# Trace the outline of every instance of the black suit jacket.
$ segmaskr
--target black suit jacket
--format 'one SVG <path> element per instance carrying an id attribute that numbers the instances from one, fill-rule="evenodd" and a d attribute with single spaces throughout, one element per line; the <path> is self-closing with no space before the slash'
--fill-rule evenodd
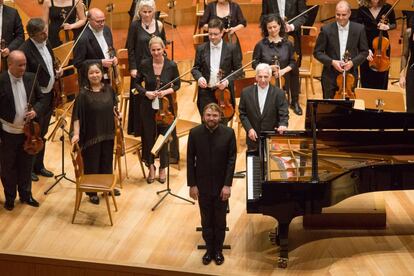
<path id="1" fill-rule="evenodd" d="M 3 5 L 2 30 L 2 39 L 4 39 L 6 43 L 6 47 L 11 51 L 18 49 L 20 45 L 24 42 L 24 31 L 21 19 L 16 9 Z"/>
<path id="2" fill-rule="evenodd" d="M 192 72 L 193 77 L 197 80 L 202 77 L 204 77 L 208 83 L 210 77 L 210 42 L 207 42 L 197 47 L 195 60 L 194 67 L 191 72 Z M 223 77 L 227 76 L 232 72 L 240 68 L 241 68 L 241 60 L 238 56 L 235 45 L 233 44 L 229 44 L 223 41 L 221 53 L 220 67 L 223 71 Z M 236 79 L 237 77 L 241 75 L 241 71 L 240 74 L 236 74 L 229 78 L 229 81 Z"/>
<path id="3" fill-rule="evenodd" d="M 285 0 L 285 15 L 289 21 L 289 19 L 291 19 L 301 13 L 305 11 L 307 8 L 305 1 L 306 0 Z M 274 13 L 279 13 L 279 9 L 278 5 L 277 0 L 263 0 L 262 3 L 262 12 L 261 17 L 262 17 L 267 14 Z M 305 14 L 297 19 L 293 22 L 292 23 L 295 27 L 295 31 L 300 31 L 300 27 L 306 22 L 307 18 L 307 14 Z"/>
<path id="4" fill-rule="evenodd" d="M 263 113 L 260 113 L 257 84 L 246 87 L 242 91 L 239 106 L 239 116 L 242 124 L 247 134 L 250 129 L 253 128 L 259 136 L 261 131 L 270 131 L 280 126 L 288 126 L 289 114 L 288 107 L 288 103 L 284 92 L 280 89 L 270 85 L 266 98 Z M 247 137 L 246 141 L 250 149 L 256 147 L 257 143 L 254 142 Z"/>
<path id="5" fill-rule="evenodd" d="M 339 38 L 337 22 L 332 22 L 322 27 L 319 36 L 318 36 L 314 50 L 314 57 L 323 64 L 322 81 L 322 85 L 324 92 L 324 98 L 333 97 L 334 92 L 336 89 L 336 77 L 339 73 L 332 67 L 332 60 L 341 60 Z M 364 25 L 350 21 L 347 43 L 346 48 L 349 52 L 353 65 L 352 73 L 356 76 L 358 66 L 363 63 L 368 55 L 368 45 Z"/>
<path id="6" fill-rule="evenodd" d="M 74 56 L 73 63 L 82 77 L 86 76 L 84 71 L 88 64 L 93 63 L 97 63 L 102 64 L 101 60 L 105 58 L 104 54 L 97 40 L 90 27 L 86 27 L 86 29 L 80 38 L 73 52 Z M 105 26 L 103 30 L 103 34 L 106 41 L 109 47 L 113 46 L 113 39 L 112 34 L 108 26 Z"/>
<path id="7" fill-rule="evenodd" d="M 14 100 L 10 77 L 7 71 L 0 74 L 0 118 L 8 122 L 13 123 L 16 113 Z M 33 108 L 37 114 L 37 118 L 43 115 L 44 105 L 44 97 L 40 90 L 39 86 L 36 83 L 32 98 L 30 102 L 32 104 Z M 23 77 L 23 80 L 26 92 L 27 98 L 29 100 L 31 90 L 33 85 L 35 74 L 26 72 Z"/>
<path id="8" fill-rule="evenodd" d="M 27 61 L 27 65 L 26 70 L 28 72 L 36 73 L 38 65 L 40 65 L 40 68 L 38 76 L 38 82 L 41 87 L 47 87 L 49 83 L 51 77 L 49 73 L 45 62 L 43 58 L 38 50 L 36 46 L 31 39 L 27 39 L 19 48 L 21 50 L 25 53 Z M 51 46 L 49 42 L 47 42 L 46 46 L 52 58 L 53 63 L 55 59 Z"/>
<path id="9" fill-rule="evenodd" d="M 231 186 L 234 172 L 237 152 L 235 135 L 233 129 L 221 124 L 212 132 L 203 124 L 190 130 L 187 146 L 187 186 L 197 186 L 200 194 L 214 196 L 219 196 L 223 185 Z"/>

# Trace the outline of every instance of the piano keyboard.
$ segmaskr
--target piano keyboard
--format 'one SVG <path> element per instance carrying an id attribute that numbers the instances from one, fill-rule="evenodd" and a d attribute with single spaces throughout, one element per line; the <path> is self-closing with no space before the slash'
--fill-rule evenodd
<path id="1" fill-rule="evenodd" d="M 248 155 L 247 158 L 247 166 L 246 170 L 247 178 L 247 200 L 253 200 L 257 199 L 261 197 L 261 192 L 262 190 L 260 176 L 260 160 L 258 156 L 254 155 Z"/>

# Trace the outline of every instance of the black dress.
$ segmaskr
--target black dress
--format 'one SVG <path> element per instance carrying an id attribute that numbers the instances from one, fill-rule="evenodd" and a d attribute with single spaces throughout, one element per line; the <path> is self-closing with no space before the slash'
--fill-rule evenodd
<path id="1" fill-rule="evenodd" d="M 284 38 L 278 43 L 270 42 L 268 38 L 262 38 L 255 46 L 252 59 L 254 60 L 251 67 L 255 68 L 260 63 L 265 63 L 270 65 L 274 65 L 275 61 L 275 56 L 278 57 L 281 70 L 289 65 L 292 69 L 291 71 L 284 75 L 285 81 L 285 86 L 283 90 L 290 91 L 292 97 L 291 102 L 297 102 L 300 91 L 298 68 L 297 64 L 294 58 L 294 48 L 291 42 Z"/>
<path id="2" fill-rule="evenodd" d="M 129 70 L 138 69 L 138 67 L 145 58 L 151 58 L 151 55 L 148 44 L 150 40 L 153 36 L 158 36 L 162 38 L 165 44 L 165 33 L 164 29 L 160 31 L 157 24 L 154 33 L 149 33 L 142 27 L 141 20 L 137 20 L 132 22 L 129 28 L 127 40 L 128 55 L 129 65 Z M 132 134 L 136 136 L 141 136 L 142 126 L 139 122 L 134 119 L 139 117 L 139 111 L 137 108 L 140 104 L 140 98 L 135 95 L 134 96 L 131 92 L 130 97 L 129 111 L 128 122 L 128 134 Z M 135 81 L 131 80 L 131 84 Z"/>
<path id="3" fill-rule="evenodd" d="M 136 88 L 138 92 L 137 97 L 141 98 L 139 109 L 139 115 L 133 119 L 139 122 L 143 126 L 142 133 L 143 159 L 147 166 L 154 163 L 154 157 L 151 153 L 151 150 L 157 138 L 158 134 L 164 134 L 168 127 L 167 125 L 160 125 L 156 123 L 155 118 L 157 111 L 152 108 L 152 101 L 145 96 L 145 91 L 154 91 L 157 87 L 156 75 L 154 74 L 152 57 L 144 60 L 139 67 L 136 82 Z M 177 65 L 172 61 L 165 58 L 162 71 L 159 77 L 160 79 L 160 87 L 161 87 L 179 76 Z M 162 169 L 168 166 L 167 153 L 167 147 L 163 146 L 160 152 L 160 165 Z M 172 103 L 173 103 L 172 93 L 166 96 L 170 102 L 169 111 L 176 116 Z M 172 86 L 173 90 L 176 91 L 180 88 L 180 80 L 178 79 Z M 143 81 L 145 85 L 141 85 Z"/>
<path id="4" fill-rule="evenodd" d="M 217 16 L 217 1 L 208 4 L 205 9 L 202 18 L 200 19 L 199 26 L 201 28 L 211 20 L 211 19 L 216 18 L 220 19 L 223 22 L 224 28 L 234 27 L 240 24 L 247 26 L 247 22 L 243 15 L 242 11 L 240 7 L 237 3 L 233 2 L 229 2 L 229 15 L 223 18 Z M 237 39 L 236 47 L 239 57 L 242 58 L 242 52 L 239 40 Z M 234 34 L 236 37 L 238 35 Z M 206 41 L 208 40 L 206 37 Z"/>
<path id="5" fill-rule="evenodd" d="M 81 148 L 84 165 L 84 174 L 112 173 L 113 147 L 114 143 L 115 131 L 114 113 L 113 110 L 117 103 L 117 98 L 111 86 L 105 85 L 100 92 L 93 92 L 86 88 L 82 88 L 79 94 L 75 100 L 72 117 L 72 123 L 79 119 L 80 130 L 79 135 L 79 144 Z"/>
<path id="6" fill-rule="evenodd" d="M 413 36 L 414 32 L 412 31 L 410 36 L 409 39 L 409 53 L 410 59 L 409 57 L 406 75 L 406 111 L 412 113 L 414 112 L 414 67 L 414 47 Z"/>
<path id="7" fill-rule="evenodd" d="M 386 14 L 391 7 L 392 6 L 388 4 L 384 4 L 376 18 L 372 14 L 368 8 L 363 6 L 358 9 L 358 16 L 356 17 L 356 21 L 364 25 L 369 46 L 369 47 L 374 54 L 375 50 L 372 45 L 374 38 L 379 36 L 379 31 L 377 26 L 381 19 L 384 14 Z M 377 72 L 370 69 L 368 59 L 362 63 L 360 67 L 361 85 L 365 88 L 382 89 L 386 90 L 388 86 L 389 71 L 381 72 Z M 390 30 L 391 29 L 395 28 L 396 24 L 395 15 L 393 10 L 388 17 L 390 26 Z M 383 37 L 389 38 L 389 36 L 387 31 L 383 31 Z M 387 56 L 390 56 L 390 46 L 387 51 Z"/>
<path id="8" fill-rule="evenodd" d="M 58 7 L 54 5 L 54 1 L 51 0 L 51 6 L 49 9 L 49 27 L 48 38 L 53 48 L 54 48 L 62 44 L 59 38 L 59 34 L 60 28 L 64 21 L 65 16 L 69 14 L 70 11 L 75 4 L 75 0 L 72 0 L 72 5 L 64 7 Z M 72 24 L 76 22 L 76 7 L 70 15 L 66 23 Z"/>

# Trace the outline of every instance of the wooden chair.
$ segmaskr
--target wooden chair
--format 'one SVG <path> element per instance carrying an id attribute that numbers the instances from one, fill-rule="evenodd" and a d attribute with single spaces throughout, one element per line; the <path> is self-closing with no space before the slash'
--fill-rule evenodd
<path id="1" fill-rule="evenodd" d="M 305 85 L 306 97 L 309 98 L 308 93 L 308 83 L 310 82 L 311 89 L 314 96 L 315 92 L 313 81 L 314 77 L 313 72 L 313 53 L 316 42 L 318 30 L 316 27 L 302 26 L 301 46 L 302 56 L 302 64 L 299 70 L 299 75 L 300 79 L 305 79 Z M 309 30 L 309 34 L 304 36 L 303 32 L 305 30 Z M 306 56 L 307 60 L 304 60 Z"/>
<path id="2" fill-rule="evenodd" d="M 123 128 L 125 128 L 125 125 L 128 107 L 129 99 L 129 93 L 130 83 L 131 79 L 129 71 L 129 65 L 128 60 L 127 49 L 120 49 L 117 51 L 118 65 L 121 76 L 123 91 L 122 90 L 119 96 L 119 98 L 120 104 L 119 109 L 124 119 L 123 122 Z"/>
<path id="3" fill-rule="evenodd" d="M 115 207 L 115 211 L 118 210 L 114 194 L 114 190 L 117 180 L 116 174 L 89 174 L 85 175 L 83 171 L 84 170 L 83 161 L 80 148 L 78 144 L 74 144 L 72 148 L 71 153 L 72 161 L 74 168 L 76 180 L 76 195 L 75 206 L 72 221 L 73 224 L 78 210 L 79 212 L 80 203 L 84 192 L 90 192 L 103 193 L 106 202 L 108 214 L 110 219 L 111 227 L 113 224 L 112 217 L 108 197 L 110 193 Z"/>
<path id="4" fill-rule="evenodd" d="M 126 159 L 126 154 L 133 153 L 137 154 L 139 165 L 140 163 L 141 170 L 144 178 L 146 178 L 146 172 L 145 174 L 144 164 L 142 160 L 142 143 L 139 137 L 135 137 L 133 138 L 124 136 L 124 142 L 120 141 L 119 139 L 115 139 L 114 158 L 114 170 L 118 170 L 118 174 L 120 186 L 122 189 L 122 157 L 124 157 L 125 171 L 126 178 L 129 178 L 128 173 L 128 167 Z M 124 143 L 125 150 L 124 155 L 117 149 L 120 145 L 120 143 Z"/>
<path id="5" fill-rule="evenodd" d="M 208 33 L 203 33 L 199 34 L 193 35 L 193 45 L 195 50 L 197 49 L 198 45 L 202 45 L 200 44 L 204 43 L 204 39 L 207 35 L 208 37 Z M 198 92 L 198 83 L 197 83 L 196 83 L 193 96 L 193 102 L 195 102 L 197 98 Z M 197 80 L 195 81 L 197 82 Z"/>

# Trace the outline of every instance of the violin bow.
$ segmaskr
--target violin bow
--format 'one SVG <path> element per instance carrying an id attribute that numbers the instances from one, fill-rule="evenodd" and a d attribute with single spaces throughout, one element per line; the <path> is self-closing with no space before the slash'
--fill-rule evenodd
<path id="1" fill-rule="evenodd" d="M 315 5 L 311 7 L 298 15 L 287 21 L 287 24 L 290 24 L 297 19 L 309 12 L 318 6 L 320 5 Z"/>
<path id="2" fill-rule="evenodd" d="M 32 99 L 34 90 L 38 79 L 38 75 L 40 70 L 40 64 L 38 64 L 36 72 L 32 86 L 29 96 L 28 102 L 27 103 L 28 107 L 32 106 L 31 105 L 30 103 Z M 28 109 L 29 112 L 29 108 Z"/>
<path id="3" fill-rule="evenodd" d="M 68 13 L 64 19 L 64 20 L 61 26 L 59 27 L 63 27 L 63 26 L 67 21 L 71 14 L 77 6 L 79 4 L 80 0 L 77 0 L 77 2 L 75 4 Z"/>
<path id="4" fill-rule="evenodd" d="M 220 83 L 226 80 L 237 73 L 241 70 L 242 70 L 252 64 L 255 60 L 254 58 L 253 60 L 249 62 L 240 68 L 234 71 L 227 76 L 218 82 Z"/>

